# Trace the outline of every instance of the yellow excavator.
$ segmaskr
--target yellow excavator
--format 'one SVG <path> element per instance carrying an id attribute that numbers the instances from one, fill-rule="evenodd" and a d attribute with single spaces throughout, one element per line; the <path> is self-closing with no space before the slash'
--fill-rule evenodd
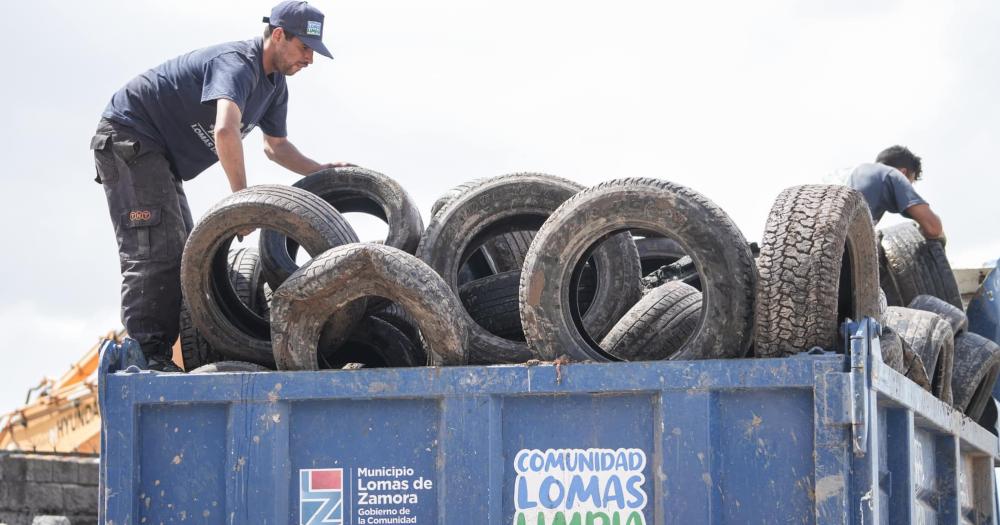
<path id="1" fill-rule="evenodd" d="M 120 343 L 125 336 L 124 330 L 109 331 L 58 379 L 46 378 L 29 391 L 24 405 L 0 418 L 0 450 L 7 451 L 77 453 L 98 454 L 100 450 L 100 420 L 97 390 L 98 351 L 104 340 L 111 340 Z M 175 344 L 174 361 L 180 362 L 179 344 Z"/>

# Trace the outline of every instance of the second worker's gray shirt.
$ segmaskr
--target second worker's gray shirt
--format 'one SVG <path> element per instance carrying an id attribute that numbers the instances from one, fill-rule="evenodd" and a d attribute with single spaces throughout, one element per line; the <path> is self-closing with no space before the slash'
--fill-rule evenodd
<path id="1" fill-rule="evenodd" d="M 845 181 L 846 185 L 861 192 L 864 196 L 871 211 L 873 221 L 877 223 L 886 212 L 898 213 L 910 218 L 904 211 L 911 206 L 926 203 L 914 189 L 904 174 L 894 168 L 880 163 L 866 163 L 855 167 Z"/>

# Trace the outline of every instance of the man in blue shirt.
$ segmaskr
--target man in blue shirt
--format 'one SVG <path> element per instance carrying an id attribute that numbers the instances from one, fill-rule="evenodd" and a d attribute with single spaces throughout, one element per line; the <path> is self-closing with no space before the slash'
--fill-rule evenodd
<path id="1" fill-rule="evenodd" d="M 940 219 L 931 209 L 929 205 L 913 188 L 913 183 L 921 178 L 921 159 L 905 147 L 897 145 L 886 149 L 877 156 L 875 163 L 868 163 L 857 166 L 848 176 L 846 184 L 862 193 L 868 203 L 874 222 L 878 222 L 886 212 L 901 214 L 917 223 L 924 237 L 930 239 L 944 239 L 944 233 Z"/>
<path id="2" fill-rule="evenodd" d="M 152 370 L 180 371 L 171 361 L 172 346 L 178 337 L 181 302 L 180 264 L 183 247 L 194 223 L 182 185 L 219 160 L 234 193 L 247 187 L 242 140 L 255 126 L 262 128 L 266 157 L 289 170 L 302 175 L 344 164 L 321 164 L 302 154 L 287 138 L 286 121 L 288 93 L 285 79 L 312 64 L 314 52 L 333 58 L 322 42 L 324 15 L 305 1 L 284 1 L 273 8 L 263 38 L 220 44 L 174 58 L 139 75 L 114 94 L 104 112 L 92 142 L 98 178 L 104 189 L 117 238 L 122 276 L 122 320 L 130 337 L 138 342 Z"/>

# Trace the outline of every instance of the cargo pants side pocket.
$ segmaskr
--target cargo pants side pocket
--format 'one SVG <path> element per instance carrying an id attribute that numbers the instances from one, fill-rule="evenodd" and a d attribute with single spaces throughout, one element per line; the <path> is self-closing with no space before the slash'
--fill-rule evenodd
<path id="1" fill-rule="evenodd" d="M 113 140 L 112 134 L 104 133 L 97 133 L 91 139 L 90 149 L 94 151 L 96 172 L 95 182 L 101 184 L 115 184 L 119 177 L 115 156 L 112 150 Z"/>
<path id="2" fill-rule="evenodd" d="M 124 245 L 128 260 L 146 260 L 151 258 L 152 250 L 150 235 L 152 227 L 159 225 L 161 221 L 161 207 L 144 206 L 125 210 L 119 219 L 122 230 L 130 230 L 134 232 L 135 245 L 129 248 L 127 240 Z"/>

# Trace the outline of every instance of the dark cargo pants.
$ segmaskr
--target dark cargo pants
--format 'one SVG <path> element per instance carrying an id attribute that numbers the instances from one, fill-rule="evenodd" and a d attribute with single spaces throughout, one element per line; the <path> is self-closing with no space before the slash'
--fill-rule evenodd
<path id="1" fill-rule="evenodd" d="M 182 251 L 193 222 L 181 180 L 175 176 L 161 146 L 137 134 L 129 127 L 102 118 L 92 142 L 98 176 L 96 180 L 103 186 L 117 239 L 122 277 L 121 317 L 128 334 L 137 341 L 146 356 L 161 356 L 169 359 L 171 348 L 178 336 L 181 303 L 180 268 Z"/>

